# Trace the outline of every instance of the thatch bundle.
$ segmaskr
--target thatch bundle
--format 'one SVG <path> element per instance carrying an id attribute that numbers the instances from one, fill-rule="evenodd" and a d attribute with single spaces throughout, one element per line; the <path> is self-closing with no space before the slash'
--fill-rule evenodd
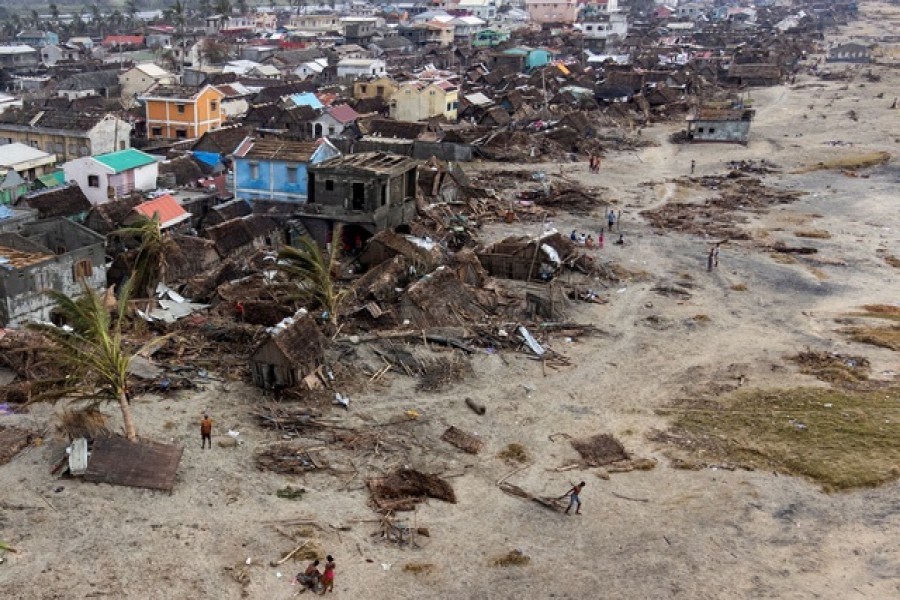
<path id="1" fill-rule="evenodd" d="M 374 505 L 377 509 L 389 511 L 406 510 L 412 510 L 416 504 L 430 498 L 435 498 L 456 504 L 456 495 L 450 484 L 439 477 L 411 469 L 402 468 L 394 471 L 385 477 L 372 479 L 367 482 Z"/>
<path id="2" fill-rule="evenodd" d="M 570 442 L 574 448 L 582 457 L 585 464 L 589 466 L 602 466 L 615 462 L 628 459 L 629 457 L 621 443 L 612 436 L 608 434 L 598 434 L 587 438 L 578 439 L 574 439 Z"/>

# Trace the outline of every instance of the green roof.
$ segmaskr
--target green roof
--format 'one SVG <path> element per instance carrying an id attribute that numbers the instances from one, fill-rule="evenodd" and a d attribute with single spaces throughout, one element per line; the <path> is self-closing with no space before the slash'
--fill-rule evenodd
<path id="1" fill-rule="evenodd" d="M 116 173 L 144 166 L 156 162 L 153 157 L 145 153 L 135 149 L 128 149 L 92 157 L 97 161 L 110 168 Z"/>
<path id="2" fill-rule="evenodd" d="M 65 177 L 64 172 L 60 170 L 42 176 L 37 179 L 44 187 L 49 188 L 59 186 L 65 184 Z"/>

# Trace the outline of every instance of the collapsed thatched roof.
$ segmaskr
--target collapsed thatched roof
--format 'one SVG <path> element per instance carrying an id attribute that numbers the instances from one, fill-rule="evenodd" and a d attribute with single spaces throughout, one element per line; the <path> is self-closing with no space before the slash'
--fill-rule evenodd
<path id="1" fill-rule="evenodd" d="M 294 366 L 307 365 L 314 363 L 318 364 L 322 362 L 327 344 L 327 340 L 312 318 L 300 318 L 295 320 L 293 324 L 270 335 L 253 353 L 254 357 L 258 357 L 262 349 L 270 344 L 275 346 L 285 358 Z"/>

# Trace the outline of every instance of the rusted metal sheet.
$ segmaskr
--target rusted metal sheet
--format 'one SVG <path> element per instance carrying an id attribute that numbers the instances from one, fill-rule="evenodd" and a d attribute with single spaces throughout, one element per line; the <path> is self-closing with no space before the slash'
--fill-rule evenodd
<path id="1" fill-rule="evenodd" d="M 183 447 L 147 441 L 131 442 L 121 437 L 108 437 L 95 440 L 93 446 L 87 468 L 84 474 L 84 479 L 91 482 L 170 491 L 174 488 L 177 470 L 183 451 Z"/>

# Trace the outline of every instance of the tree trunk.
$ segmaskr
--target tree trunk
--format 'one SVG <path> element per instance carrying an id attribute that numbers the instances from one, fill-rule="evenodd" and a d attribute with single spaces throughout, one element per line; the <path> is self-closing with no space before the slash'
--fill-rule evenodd
<path id="1" fill-rule="evenodd" d="M 131 441 L 136 441 L 137 436 L 132 417 L 130 405 L 126 394 L 123 390 L 118 397 L 118 401 L 122 415 L 126 437 Z"/>

